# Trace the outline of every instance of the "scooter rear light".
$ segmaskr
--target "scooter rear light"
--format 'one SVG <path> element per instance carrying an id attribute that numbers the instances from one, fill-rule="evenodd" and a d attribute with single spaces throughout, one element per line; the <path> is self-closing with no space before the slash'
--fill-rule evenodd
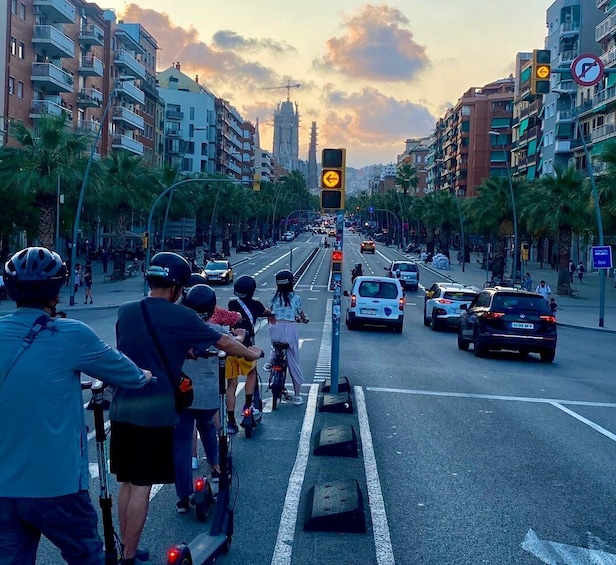
<path id="1" fill-rule="evenodd" d="M 350 305 L 351 307 L 355 307 L 356 305 L 356 295 L 351 295 L 350 301 Z"/>
<path id="2" fill-rule="evenodd" d="M 205 486 L 205 480 L 201 477 L 199 478 L 197 478 L 195 482 L 195 491 L 199 491 L 197 492 L 203 491 L 203 490 Z"/>
<path id="3" fill-rule="evenodd" d="M 554 316 L 550 315 L 542 315 L 541 314 L 540 319 L 548 322 L 549 323 L 556 323 L 556 319 Z"/>
<path id="4" fill-rule="evenodd" d="M 251 409 L 249 408 L 245 408 L 243 411 L 243 415 L 247 417 L 251 416 Z"/>
<path id="5" fill-rule="evenodd" d="M 271 370 L 280 371 L 282 370 L 282 366 L 278 365 L 273 365 Z"/>
<path id="6" fill-rule="evenodd" d="M 167 553 L 167 562 L 172 565 L 176 563 L 178 563 L 178 559 L 180 558 L 180 551 L 174 548 L 170 549 Z"/>

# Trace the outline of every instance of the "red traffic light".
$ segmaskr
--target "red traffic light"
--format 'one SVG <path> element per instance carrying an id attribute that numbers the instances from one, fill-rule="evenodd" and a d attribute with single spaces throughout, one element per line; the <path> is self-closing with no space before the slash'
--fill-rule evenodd
<path id="1" fill-rule="evenodd" d="M 338 250 L 334 250 L 333 252 L 332 250 L 332 260 L 335 261 L 342 261 L 343 257 L 343 252 Z"/>

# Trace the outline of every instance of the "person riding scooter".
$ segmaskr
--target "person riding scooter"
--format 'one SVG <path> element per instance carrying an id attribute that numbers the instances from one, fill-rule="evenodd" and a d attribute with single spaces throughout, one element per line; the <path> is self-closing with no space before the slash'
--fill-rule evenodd
<path id="1" fill-rule="evenodd" d="M 352 271 L 352 284 L 358 276 L 362 276 L 363 275 L 363 271 L 362 264 L 360 263 L 356 263 Z"/>

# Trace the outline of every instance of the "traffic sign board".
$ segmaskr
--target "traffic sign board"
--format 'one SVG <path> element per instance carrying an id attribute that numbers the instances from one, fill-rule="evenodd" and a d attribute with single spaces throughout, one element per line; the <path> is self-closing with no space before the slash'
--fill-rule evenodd
<path id="1" fill-rule="evenodd" d="M 340 186 L 340 175 L 337 171 L 333 170 L 323 171 L 322 178 L 322 182 L 325 187 L 330 188 L 336 188 Z"/>
<path id="2" fill-rule="evenodd" d="M 609 269 L 613 267 L 612 258 L 612 250 L 610 246 L 592 246 L 592 251 L 593 269 Z"/>
<path id="3" fill-rule="evenodd" d="M 591 53 L 584 53 L 575 58 L 572 63 L 570 68 L 573 80 L 578 84 L 582 86 L 594 86 L 602 80 L 605 72 L 603 61 L 597 56 Z"/>

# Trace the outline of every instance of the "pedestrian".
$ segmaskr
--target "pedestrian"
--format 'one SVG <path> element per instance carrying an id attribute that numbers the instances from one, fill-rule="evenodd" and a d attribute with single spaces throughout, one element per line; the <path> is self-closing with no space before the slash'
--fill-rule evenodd
<path id="1" fill-rule="evenodd" d="M 31 247 L 20 251 L 11 257 L 4 266 L 4 279 L 10 298 L 16 302 L 17 310 L 0 319 L 0 428 L 2 435 L 0 443 L 0 560 L 2 564 L 35 564 L 41 534 L 60 549 L 64 561 L 70 565 L 102 565 L 106 562 L 102 542 L 98 532 L 97 515 L 89 495 L 88 442 L 80 378 L 81 371 L 112 385 L 140 389 L 151 379 L 151 373 L 140 369 L 131 361 L 102 341 L 90 327 L 77 320 L 56 317 L 56 307 L 66 274 L 66 267 L 58 254 L 41 247 Z"/>
<path id="2" fill-rule="evenodd" d="M 173 430 L 179 420 L 175 397 L 183 364 L 191 350 L 203 351 L 214 345 L 232 355 L 252 360 L 260 358 L 264 352 L 256 347 L 247 348 L 229 336 L 220 334 L 200 319 L 196 312 L 176 303 L 190 279 L 190 267 L 186 260 L 176 253 L 162 252 L 154 256 L 145 274 L 150 290 L 149 297 L 120 305 L 116 327 L 118 348 L 136 363 L 150 368 L 157 377 L 157 384 L 137 391 L 120 387 L 116 389 L 110 409 L 111 433 L 110 449 L 111 469 L 120 484 L 118 500 L 118 520 L 120 528 L 120 540 L 124 547 L 124 555 L 120 565 L 134 565 L 140 562 L 137 556 L 138 543 L 147 518 L 150 492 L 153 484 L 175 484 L 173 457 Z"/>
<path id="3" fill-rule="evenodd" d="M 553 297 L 549 299 L 549 303 L 548 304 L 552 313 L 555 314 L 557 310 L 557 304 L 554 298 Z"/>
<path id="4" fill-rule="evenodd" d="M 529 272 L 526 272 L 522 283 L 523 288 L 528 291 L 531 291 L 533 282 L 531 276 Z"/>
<path id="5" fill-rule="evenodd" d="M 535 292 L 541 295 L 546 301 L 546 303 L 549 299 L 549 295 L 551 294 L 551 288 L 546 284 L 545 280 L 541 280 L 539 285 L 536 287 Z"/>
<path id="6" fill-rule="evenodd" d="M 573 283 L 573 277 L 576 271 L 576 267 L 575 264 L 571 258 L 568 263 L 568 268 L 570 283 Z"/>
<path id="7" fill-rule="evenodd" d="M 82 269 L 80 264 L 76 263 L 73 275 L 74 295 L 77 296 L 80 287 L 83 283 L 82 276 Z M 77 304 L 77 302 L 74 303 Z"/>
<path id="8" fill-rule="evenodd" d="M 105 247 L 103 248 L 100 255 L 103 268 L 103 274 L 107 274 L 108 264 L 109 258 L 109 254 Z"/>
<path id="9" fill-rule="evenodd" d="M 582 261 L 580 261 L 577 268 L 578 273 L 578 277 L 580 284 L 582 283 L 584 274 L 585 273 L 585 269 L 584 265 Z"/>
<path id="10" fill-rule="evenodd" d="M 458 252 L 456 257 L 459 264 L 462 264 L 463 255 L 462 254 L 462 250 L 458 251 Z"/>
<path id="11" fill-rule="evenodd" d="M 85 287 L 85 304 L 88 304 L 88 298 L 91 305 L 93 303 L 92 296 L 92 285 L 93 279 L 92 274 L 92 270 L 91 266 L 86 266 L 84 269 L 83 279 Z"/>

